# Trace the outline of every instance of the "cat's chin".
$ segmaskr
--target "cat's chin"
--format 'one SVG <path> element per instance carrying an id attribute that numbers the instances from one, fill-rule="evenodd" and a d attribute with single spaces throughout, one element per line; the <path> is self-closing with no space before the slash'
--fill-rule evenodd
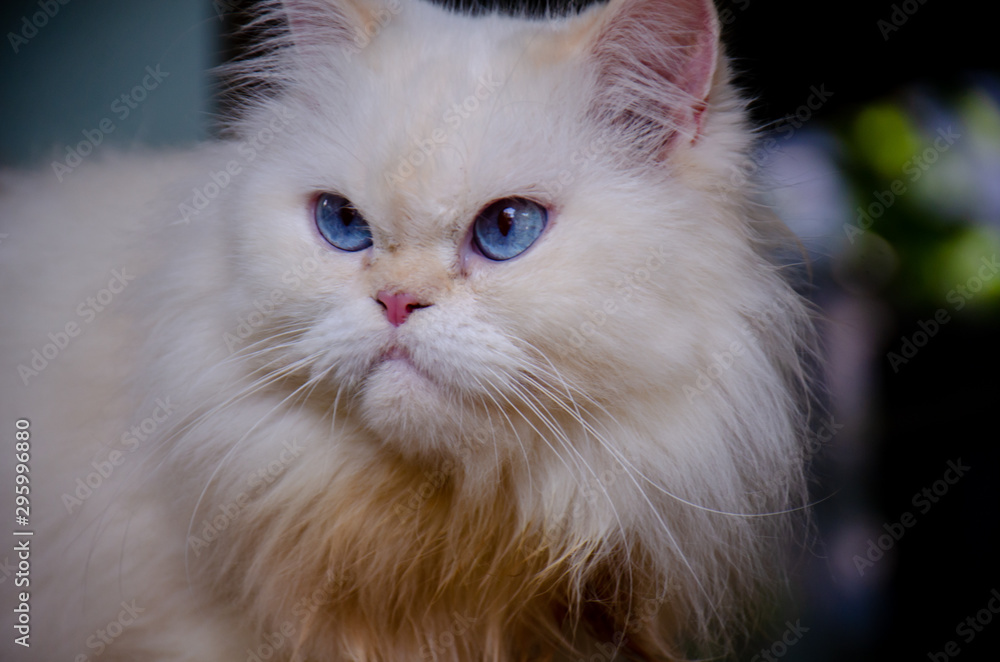
<path id="1" fill-rule="evenodd" d="M 385 352 L 366 378 L 361 395 L 361 412 L 366 426 L 385 441 L 410 451 L 439 451 L 457 437 L 456 414 L 455 410 L 459 405 L 454 396 L 414 363 L 404 350 L 393 349 Z"/>

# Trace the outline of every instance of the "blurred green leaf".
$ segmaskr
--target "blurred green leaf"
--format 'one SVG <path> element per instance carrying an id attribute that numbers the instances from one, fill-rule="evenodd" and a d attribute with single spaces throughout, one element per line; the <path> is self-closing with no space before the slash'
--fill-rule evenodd
<path id="1" fill-rule="evenodd" d="M 882 102 L 868 107 L 861 111 L 853 122 L 852 133 L 853 142 L 863 158 L 877 174 L 889 180 L 901 177 L 903 164 L 922 148 L 918 132 L 906 114 L 895 104 Z"/>

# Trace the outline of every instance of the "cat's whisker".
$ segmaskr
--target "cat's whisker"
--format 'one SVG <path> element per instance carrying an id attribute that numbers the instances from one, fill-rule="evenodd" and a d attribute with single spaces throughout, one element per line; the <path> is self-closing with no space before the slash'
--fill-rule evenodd
<path id="1" fill-rule="evenodd" d="M 573 472 L 563 457 L 550 442 L 548 436 L 540 430 L 528 416 L 508 398 L 501 388 L 494 387 L 495 392 L 516 412 L 535 433 L 553 452 L 572 474 Z M 565 443 L 569 442 L 564 433 L 547 418 L 539 412 L 537 407 L 525 400 L 516 383 L 512 381 L 507 385 L 522 402 L 527 405 L 545 426 L 555 433 L 560 442 Z"/>
<path id="2" fill-rule="evenodd" d="M 687 506 L 716 514 L 745 518 L 766 517 L 774 517 L 803 511 L 815 506 L 818 501 L 791 508 L 757 513 L 735 512 L 714 508 L 693 502 L 674 493 L 655 481 L 633 463 L 623 454 L 606 442 L 606 437 L 580 415 L 576 420 L 593 434 L 615 461 L 619 462 L 630 474 L 640 477 L 656 490 Z M 559 408 L 571 415 L 575 414 L 540 381 L 535 379 L 535 386 L 547 393 Z M 570 387 L 559 371 L 553 365 L 551 373 L 566 386 L 568 396 L 573 399 L 569 391 Z M 589 400 L 601 409 L 603 413 L 617 423 L 616 419 L 597 400 Z M 531 347 L 540 357 L 547 358 L 539 349 Z M 573 389 L 586 398 L 586 393 L 579 389 Z M 531 373 L 530 377 L 535 378 L 536 373 Z"/>
<path id="3" fill-rule="evenodd" d="M 523 358 L 526 363 L 527 369 L 533 376 L 544 375 L 551 375 L 562 385 L 569 400 L 575 402 L 577 396 L 581 398 L 588 404 L 595 407 L 610 421 L 618 423 L 616 417 L 608 411 L 604 405 L 594 398 L 584 389 L 574 384 L 558 369 L 547 355 L 531 343 L 525 340 L 511 337 L 512 341 L 528 350 L 528 356 Z M 529 360 L 534 356 L 540 357 L 547 365 L 541 366 Z M 619 428 L 623 429 L 620 423 Z"/>
<path id="4" fill-rule="evenodd" d="M 306 366 L 315 358 L 308 357 L 287 364 L 279 370 L 265 373 L 254 378 L 254 380 L 237 391 L 227 399 L 219 403 L 212 408 L 203 412 L 193 419 L 186 419 L 168 429 L 164 435 L 158 440 L 161 445 L 166 446 L 173 440 L 181 436 L 193 433 L 204 423 L 214 418 L 221 412 L 258 392 Z"/>
<path id="5" fill-rule="evenodd" d="M 677 542 L 672 531 L 669 526 L 662 518 L 659 512 L 640 485 L 635 476 L 637 474 L 655 488 L 691 507 L 722 515 L 734 515 L 727 512 L 702 506 L 677 497 L 661 486 L 652 481 L 648 476 L 634 465 L 627 457 L 608 442 L 606 438 L 581 418 L 580 424 L 593 434 L 594 439 L 603 447 L 606 452 L 626 470 L 625 474 L 635 487 L 648 507 L 648 511 L 654 514 L 661 528 L 667 535 L 676 552 L 686 566 L 692 578 L 699 583 L 699 589 L 703 592 L 705 597 L 709 597 L 708 591 L 700 585 L 700 581 L 696 571 L 687 560 L 683 550 Z M 574 414 L 566 406 L 559 402 L 558 398 L 552 398 L 568 414 Z M 602 482 L 598 481 L 606 498 L 614 504 L 604 487 Z M 752 514 L 747 516 L 769 516 L 774 514 Z M 545 385 L 538 384 L 541 389 Z M 721 615 L 716 611 L 717 616 Z"/>
<path id="6" fill-rule="evenodd" d="M 558 438 L 565 448 L 577 457 L 592 477 L 597 481 L 605 496 L 614 508 L 614 503 L 599 477 L 597 472 L 575 446 L 567 433 L 554 419 L 552 414 L 548 413 L 539 399 L 528 390 L 518 385 L 516 391 L 520 399 L 531 409 L 533 413 L 546 423 L 547 427 L 557 433 Z M 576 415 L 574 411 L 563 405 L 562 409 L 572 416 Z M 592 430 L 584 426 L 584 432 L 594 434 Z M 580 419 L 579 423 L 586 423 Z"/>
<path id="7" fill-rule="evenodd" d="M 551 450 L 554 455 L 573 476 L 577 476 L 578 472 L 573 470 L 568 463 L 566 458 L 552 444 L 548 436 L 537 427 L 531 419 L 518 407 L 498 388 L 494 387 L 495 392 L 508 404 L 535 433 L 537 437 Z M 547 417 L 540 416 L 540 420 L 556 435 L 556 439 L 564 446 L 571 449 L 572 445 L 563 431 L 549 421 Z M 516 396 L 538 415 L 537 407 L 527 401 L 512 382 Z M 525 451 L 526 466 L 530 467 L 531 463 Z M 590 467 L 586 466 L 589 471 L 594 472 Z"/>
<path id="8" fill-rule="evenodd" d="M 600 489 L 609 506 L 615 521 L 620 538 L 627 568 L 626 577 L 629 588 L 627 594 L 631 605 L 634 578 L 631 563 L 632 552 L 630 540 L 626 532 L 625 524 L 622 520 L 615 501 L 598 475 L 596 471 L 576 448 L 559 425 L 559 437 L 562 446 L 578 459 L 590 474 Z M 538 409 L 544 410 L 544 406 L 530 392 L 518 387 L 517 391 L 519 398 L 523 401 L 538 415 Z M 573 549 L 566 549 L 563 553 L 563 560 L 573 553 Z M 543 420 L 548 419 L 549 416 L 542 415 Z M 551 421 L 550 428 L 555 425 L 555 421 Z M 567 413 L 574 414 L 572 410 L 567 409 Z M 632 613 L 630 607 L 627 613 Z"/>
<path id="9" fill-rule="evenodd" d="M 637 489 L 648 509 L 656 518 L 660 527 L 668 537 L 671 545 L 706 598 L 710 598 L 709 592 L 701 583 L 695 568 L 691 566 L 668 524 L 663 520 L 658 510 L 645 493 L 635 476 L 637 474 L 656 488 L 672 496 L 669 492 L 654 482 L 640 470 L 622 453 L 618 450 L 576 410 L 572 409 L 536 378 L 534 371 L 526 371 L 534 386 L 546 394 L 561 409 L 576 419 L 579 424 L 584 427 L 611 457 L 625 468 L 625 474 Z M 723 515 L 730 514 L 719 510 L 701 506 L 675 496 L 679 501 L 695 508 Z M 611 502 L 613 510 L 615 505 L 603 484 L 593 471 L 592 472 L 605 497 Z M 619 517 L 618 522 L 620 531 L 627 545 L 627 539 Z M 560 380 L 568 389 L 569 385 L 564 380 Z M 753 514 L 753 516 L 766 516 L 766 514 Z M 720 615 L 716 610 L 716 617 Z M 553 367 L 553 372 L 558 373 Z M 541 352 L 537 354 L 544 356 Z"/>
<path id="10" fill-rule="evenodd" d="M 161 447 L 167 447 L 171 440 L 185 434 L 189 434 L 198 428 L 199 421 L 206 421 L 215 416 L 226 407 L 234 405 L 244 398 L 254 393 L 265 381 L 279 379 L 284 375 L 279 373 L 259 380 L 212 410 L 203 414 L 193 421 L 180 427 L 176 426 L 168 430 L 158 442 Z M 157 463 L 151 468 L 146 465 L 156 456 L 151 454 L 145 457 L 139 462 L 132 466 L 121 482 L 117 483 L 117 490 L 122 493 L 131 483 L 131 478 L 143 476 L 147 473 L 154 474 L 165 465 L 167 459 L 166 455 L 161 455 Z M 93 519 L 95 523 L 92 544 L 88 546 L 89 550 L 85 567 L 89 567 L 91 555 L 104 530 L 112 522 L 114 514 L 111 509 L 119 504 L 114 500 L 109 500 L 108 504 L 99 513 L 95 513 Z M 84 528 L 78 535 L 82 535 L 88 529 Z M 71 538 L 71 542 L 77 538 Z M 123 536 L 123 546 L 125 541 Z"/>
<path id="11" fill-rule="evenodd" d="M 627 560 L 631 559 L 631 551 L 625 529 L 614 500 L 599 477 L 597 472 L 573 444 L 566 432 L 546 413 L 543 405 L 529 392 L 517 386 L 515 390 L 521 400 L 545 423 L 547 427 L 555 433 L 562 446 L 575 458 L 582 464 L 584 469 L 589 473 L 599 487 L 610 507 L 621 535 Z M 544 440 L 562 461 L 562 457 L 546 439 Z M 581 476 L 577 481 L 583 481 Z M 631 569 L 629 575 L 631 579 Z"/>
<path id="12" fill-rule="evenodd" d="M 305 357 L 285 364 L 280 369 L 263 373 L 256 377 L 254 381 L 246 385 L 231 396 L 211 409 L 204 412 L 196 418 L 185 422 L 184 427 L 169 433 L 163 440 L 163 444 L 182 434 L 189 434 L 198 429 L 202 422 L 212 419 L 220 412 L 282 379 L 307 367 L 316 359 L 317 355 Z M 261 373 L 261 369 L 252 372 Z"/>
<path id="13" fill-rule="evenodd" d="M 208 478 L 193 508 L 185 540 L 190 539 L 199 509 L 211 485 L 218 474 L 239 447 L 267 418 L 280 409 L 290 400 L 294 398 L 311 384 L 309 379 L 304 384 L 300 385 L 259 418 L 230 448 L 220 460 Z M 297 369 L 302 366 L 295 366 L 295 363 L 307 365 L 313 362 L 320 354 L 318 353 L 288 365 Z M 189 564 L 189 548 L 185 546 L 185 570 L 189 583 L 191 579 Z M 255 394 L 260 389 L 252 389 L 246 396 Z"/>
<path id="14" fill-rule="evenodd" d="M 500 456 L 500 445 L 497 435 L 502 433 L 498 426 L 502 421 L 494 425 L 492 411 L 496 412 L 502 417 L 518 445 L 525 460 L 529 488 L 534 484 L 526 449 L 518 431 L 502 406 L 477 376 L 471 375 L 473 382 L 477 385 L 478 389 L 475 395 L 487 420 L 487 428 L 491 435 L 497 483 L 502 480 L 502 464 Z M 474 441 L 479 442 L 479 434 L 482 429 L 477 422 L 473 437 Z M 467 443 L 463 435 L 461 443 Z"/>
<path id="15" fill-rule="evenodd" d="M 472 377 L 480 387 L 482 395 L 490 399 L 494 406 L 495 410 L 503 416 L 521 451 L 524 460 L 529 482 L 529 487 L 532 486 L 531 462 L 528 456 L 524 443 L 516 426 L 507 413 L 505 409 L 491 392 L 489 388 L 485 385 L 477 378 Z M 496 432 L 493 430 L 494 440 L 494 451 L 496 459 L 496 463 L 499 474 L 500 466 L 499 452 L 496 441 Z"/>
<path id="16" fill-rule="evenodd" d="M 297 322 L 282 328 L 270 329 L 267 334 L 263 334 L 260 338 L 233 351 L 226 357 L 216 364 L 215 368 L 224 368 L 231 364 L 247 365 L 250 360 L 269 354 L 277 354 L 282 350 L 294 347 L 299 341 L 302 335 L 308 331 L 308 325 L 302 322 Z M 290 336 L 294 339 L 288 342 L 280 339 Z"/>
<path id="17" fill-rule="evenodd" d="M 344 389 L 345 388 L 343 384 L 339 384 L 332 404 L 329 409 L 330 419 L 330 438 L 336 438 L 336 431 L 337 414 Z M 329 370 L 333 370 L 332 365 Z M 329 376 L 325 374 L 324 377 Z"/>

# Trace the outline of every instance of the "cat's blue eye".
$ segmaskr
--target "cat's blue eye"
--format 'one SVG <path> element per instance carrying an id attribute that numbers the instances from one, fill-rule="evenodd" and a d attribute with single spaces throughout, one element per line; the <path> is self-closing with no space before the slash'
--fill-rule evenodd
<path id="1" fill-rule="evenodd" d="M 346 198 L 332 193 L 324 193 L 317 197 L 315 205 L 315 219 L 318 230 L 330 244 L 342 250 L 352 252 L 362 250 L 372 245 L 372 237 L 369 225 L 361 215 Z"/>
<path id="2" fill-rule="evenodd" d="M 526 251 L 541 234 L 547 223 L 547 212 L 545 208 L 530 200 L 519 198 L 507 198 L 492 203 L 481 212 L 474 223 L 473 237 L 477 247 L 486 257 L 497 261 L 508 260 Z"/>

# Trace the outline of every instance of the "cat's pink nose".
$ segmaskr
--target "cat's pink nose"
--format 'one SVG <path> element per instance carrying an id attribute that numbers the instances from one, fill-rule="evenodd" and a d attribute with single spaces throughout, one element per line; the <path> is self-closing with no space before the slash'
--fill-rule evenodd
<path id="1" fill-rule="evenodd" d="M 384 307 L 388 321 L 394 326 L 399 326 L 404 323 L 409 316 L 414 310 L 432 305 L 420 302 L 417 298 L 410 294 L 406 293 L 391 293 L 385 290 L 377 292 L 376 300 Z"/>

